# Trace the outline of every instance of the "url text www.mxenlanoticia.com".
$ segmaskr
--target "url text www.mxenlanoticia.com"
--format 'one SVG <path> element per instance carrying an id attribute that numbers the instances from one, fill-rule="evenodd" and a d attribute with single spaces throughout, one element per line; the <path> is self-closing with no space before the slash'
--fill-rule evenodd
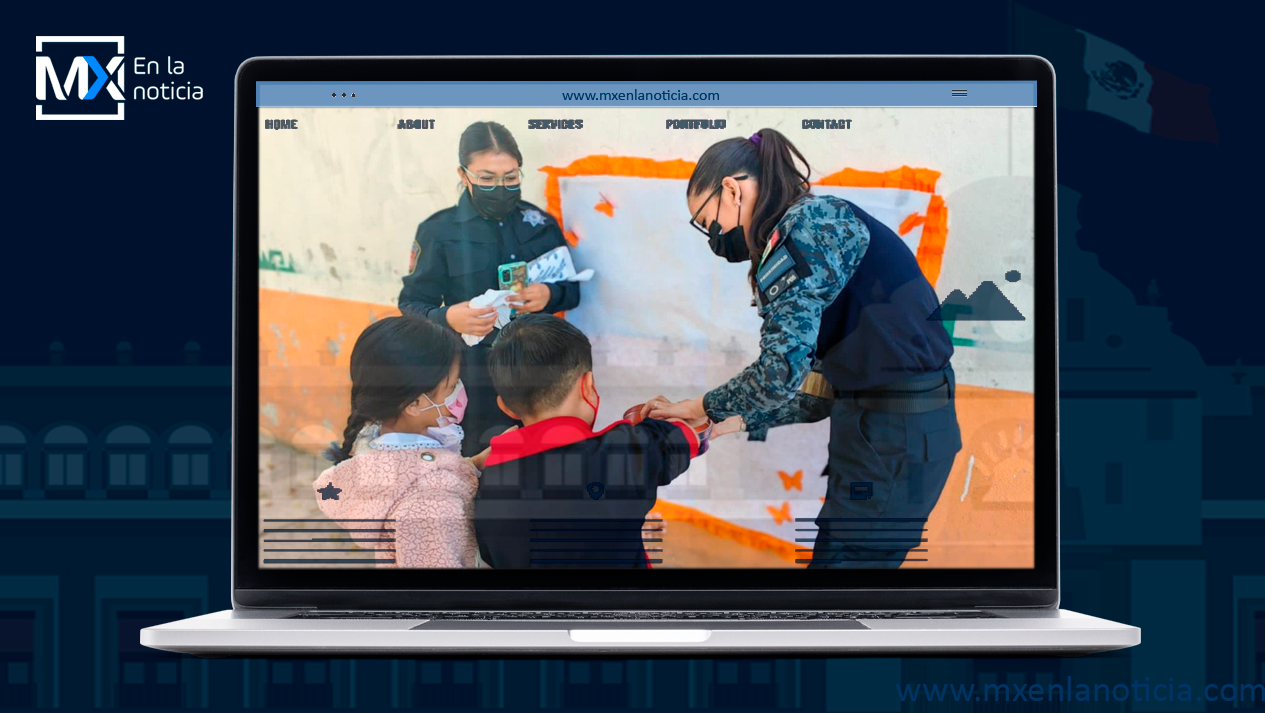
<path id="1" fill-rule="evenodd" d="M 673 101 L 692 102 L 696 101 L 715 102 L 720 101 L 720 94 L 716 92 L 690 92 L 675 90 L 645 92 L 637 90 L 615 92 L 562 92 L 562 101 Z"/>
<path id="2" fill-rule="evenodd" d="M 958 702 L 996 701 L 1005 702 L 1053 702 L 1194 701 L 1265 702 L 1265 684 L 1208 684 L 1201 689 L 1198 684 L 1180 683 L 1171 678 L 1161 682 L 1152 682 L 1150 677 L 1128 683 L 1075 683 L 1069 676 L 1065 683 L 1059 682 L 1028 684 L 986 684 L 978 687 L 973 684 L 897 684 L 897 693 L 899 701 Z"/>

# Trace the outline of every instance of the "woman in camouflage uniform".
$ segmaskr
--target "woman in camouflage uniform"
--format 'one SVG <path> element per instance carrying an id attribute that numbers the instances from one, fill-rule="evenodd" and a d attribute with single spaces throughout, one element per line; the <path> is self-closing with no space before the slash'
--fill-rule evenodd
<path id="1" fill-rule="evenodd" d="M 686 190 L 692 225 L 707 237 L 712 252 L 732 263 L 751 261 L 749 279 L 761 319 L 760 357 L 731 380 L 700 397 L 673 404 L 661 397 L 648 403 L 645 411 L 653 418 L 713 419 L 721 430 L 746 430 L 750 440 L 764 440 L 769 427 L 831 419 L 826 500 L 816 521 L 819 530 L 810 567 L 897 567 L 923 542 L 922 529 L 946 482 L 961 443 L 954 402 L 953 350 L 947 330 L 933 316 L 939 301 L 910 250 L 892 230 L 843 198 L 811 193 L 808 162 L 784 135 L 767 127 L 748 138 L 732 138 L 714 144 L 700 157 Z"/>

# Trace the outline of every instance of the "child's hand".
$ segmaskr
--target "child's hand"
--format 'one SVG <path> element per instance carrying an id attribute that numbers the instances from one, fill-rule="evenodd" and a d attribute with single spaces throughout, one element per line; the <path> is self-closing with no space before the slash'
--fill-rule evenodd
<path id="1" fill-rule="evenodd" d="M 482 471 L 487 458 L 490 454 L 490 446 L 479 453 L 467 459 L 479 470 Z M 517 430 L 520 426 L 515 425 L 506 429 L 502 434 L 503 435 Z"/>
<path id="2" fill-rule="evenodd" d="M 467 459 L 474 467 L 480 471 L 484 470 L 484 465 L 487 458 L 490 454 L 490 446 L 477 454 L 469 457 Z"/>

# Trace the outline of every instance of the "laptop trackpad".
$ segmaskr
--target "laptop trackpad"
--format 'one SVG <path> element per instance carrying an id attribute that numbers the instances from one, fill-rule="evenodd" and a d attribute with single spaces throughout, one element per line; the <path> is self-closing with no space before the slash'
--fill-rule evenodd
<path id="1" fill-rule="evenodd" d="M 573 629 L 568 632 L 573 641 L 583 643 L 702 643 L 711 637 L 711 631 L 703 629 Z"/>

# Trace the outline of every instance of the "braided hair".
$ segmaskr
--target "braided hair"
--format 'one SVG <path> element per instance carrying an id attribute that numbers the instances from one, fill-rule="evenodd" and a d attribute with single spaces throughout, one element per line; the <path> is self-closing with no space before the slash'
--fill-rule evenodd
<path id="1" fill-rule="evenodd" d="M 351 457 L 351 450 L 361 430 L 367 423 L 392 419 L 399 416 L 406 406 L 424 394 L 430 394 L 448 378 L 463 345 L 456 333 L 426 318 L 405 315 L 385 318 L 368 326 L 357 339 L 350 356 L 351 396 L 351 411 L 348 417 L 342 445 L 334 444 L 324 453 L 327 459 L 339 463 Z"/>

